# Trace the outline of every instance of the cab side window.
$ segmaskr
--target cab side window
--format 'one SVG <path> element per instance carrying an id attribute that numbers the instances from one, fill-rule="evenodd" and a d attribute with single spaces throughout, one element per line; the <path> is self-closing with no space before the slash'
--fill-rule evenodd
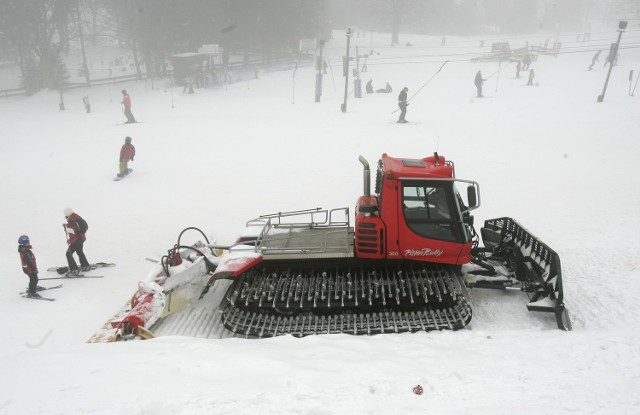
<path id="1" fill-rule="evenodd" d="M 451 221 L 452 216 L 451 214 L 446 183 L 432 183 L 428 184 L 412 183 L 404 183 L 402 189 L 402 193 L 403 211 L 406 224 L 412 231 L 423 237 L 448 241 L 456 241 L 456 236 L 454 230 L 454 225 Z"/>

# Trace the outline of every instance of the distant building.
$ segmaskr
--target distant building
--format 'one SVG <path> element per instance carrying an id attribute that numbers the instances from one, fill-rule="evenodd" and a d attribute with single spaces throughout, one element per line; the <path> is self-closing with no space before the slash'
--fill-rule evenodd
<path id="1" fill-rule="evenodd" d="M 201 79 L 203 74 L 204 64 L 207 62 L 208 58 L 206 54 L 192 53 L 181 53 L 169 57 L 174 70 L 174 76 L 175 84 L 181 86 L 185 85 L 185 80 L 189 77 L 196 79 Z"/>

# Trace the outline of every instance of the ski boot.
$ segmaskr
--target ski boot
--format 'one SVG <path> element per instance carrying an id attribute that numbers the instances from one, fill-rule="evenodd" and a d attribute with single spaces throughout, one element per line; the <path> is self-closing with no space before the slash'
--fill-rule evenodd
<path id="1" fill-rule="evenodd" d="M 33 293 L 27 292 L 26 295 L 27 297 L 32 298 L 41 298 L 41 295 L 39 293 L 35 292 Z"/>
<path id="2" fill-rule="evenodd" d="M 77 269 L 72 269 L 68 271 L 65 275 L 65 276 L 70 277 L 74 277 L 79 275 L 80 273 L 78 269 L 76 268 Z"/>

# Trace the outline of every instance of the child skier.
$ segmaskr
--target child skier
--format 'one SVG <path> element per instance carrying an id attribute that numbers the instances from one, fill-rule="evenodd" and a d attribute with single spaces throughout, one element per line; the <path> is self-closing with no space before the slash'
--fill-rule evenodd
<path id="1" fill-rule="evenodd" d="M 128 135 L 125 139 L 125 144 L 121 148 L 119 160 L 119 172 L 117 175 L 117 177 L 121 178 L 128 174 L 128 162 L 134 160 L 135 154 L 135 147 L 131 143 L 132 139 Z"/>
<path id="2" fill-rule="evenodd" d="M 29 237 L 26 235 L 21 235 L 18 240 L 19 245 L 18 250 L 20 257 L 23 271 L 29 278 L 29 284 L 27 292 L 27 296 L 33 298 L 40 298 L 41 296 L 37 293 L 38 273 L 37 265 L 35 256 L 32 252 Z"/>

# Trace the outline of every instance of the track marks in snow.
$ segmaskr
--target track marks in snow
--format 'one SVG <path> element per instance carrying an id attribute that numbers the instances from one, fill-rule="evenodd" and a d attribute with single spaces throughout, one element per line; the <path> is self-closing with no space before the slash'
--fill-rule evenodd
<path id="1" fill-rule="evenodd" d="M 637 290 L 637 282 L 640 278 L 640 252 L 632 247 L 615 250 L 602 250 L 597 248 L 583 249 L 579 251 L 566 251 L 562 253 L 563 278 L 565 293 L 565 301 L 571 312 L 572 321 L 575 329 L 631 327 L 638 327 L 637 315 L 640 310 L 639 294 Z"/>
<path id="2" fill-rule="evenodd" d="M 636 316 L 640 311 L 640 294 L 636 290 L 637 282 L 640 278 L 640 250 L 628 246 L 615 251 L 592 248 L 571 249 L 560 252 L 562 267 L 565 305 L 568 309 L 574 330 L 632 327 L 639 327 Z M 529 300 L 527 294 L 516 290 L 472 289 L 471 294 L 475 312 L 469 329 L 496 330 L 528 329 L 557 330 L 557 325 L 554 313 L 529 312 L 526 307 Z"/>

